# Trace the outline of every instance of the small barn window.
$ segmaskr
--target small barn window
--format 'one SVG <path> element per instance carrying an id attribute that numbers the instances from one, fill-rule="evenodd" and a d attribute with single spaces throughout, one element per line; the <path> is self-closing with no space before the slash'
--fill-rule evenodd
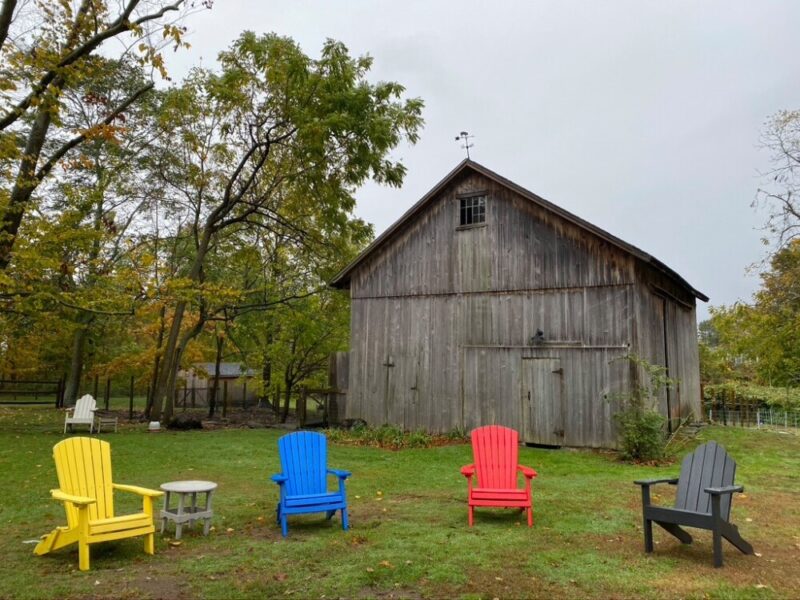
<path id="1" fill-rule="evenodd" d="M 467 197 L 460 198 L 460 226 L 467 226 L 486 222 L 486 195 L 476 195 Z"/>

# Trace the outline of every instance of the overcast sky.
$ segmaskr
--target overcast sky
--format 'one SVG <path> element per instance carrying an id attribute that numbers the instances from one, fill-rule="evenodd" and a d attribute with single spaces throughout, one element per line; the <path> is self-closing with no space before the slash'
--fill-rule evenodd
<path id="1" fill-rule="evenodd" d="M 374 224 L 378 235 L 465 157 L 454 137 L 464 129 L 475 135 L 472 159 L 661 259 L 711 298 L 711 306 L 749 299 L 760 280 L 745 269 L 765 256 L 759 228 L 765 218 L 751 207 L 770 155 L 758 145 L 764 120 L 781 109 L 800 108 L 800 2 L 675 1 L 549 2 L 396 0 L 386 1 L 215 0 L 213 10 L 189 18 L 191 49 L 168 57 L 172 77 L 181 78 L 192 65 L 214 66 L 217 53 L 246 29 L 292 36 L 311 56 L 317 56 L 326 37 L 344 42 L 353 53 L 374 56 L 373 80 L 399 80 L 412 96 L 424 98 L 426 125 L 418 145 L 396 151 L 409 170 L 404 186 L 398 190 L 369 185 L 358 191 L 357 215 Z M 706 317 L 708 306 L 700 302 L 698 318 Z"/>

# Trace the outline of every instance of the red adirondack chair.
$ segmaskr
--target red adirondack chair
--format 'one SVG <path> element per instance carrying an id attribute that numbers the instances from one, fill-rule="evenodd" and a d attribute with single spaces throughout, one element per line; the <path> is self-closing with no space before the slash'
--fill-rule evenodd
<path id="1" fill-rule="evenodd" d="M 535 470 L 518 464 L 518 432 L 512 429 L 495 425 L 479 427 L 471 432 L 474 463 L 461 468 L 461 472 L 468 480 L 468 518 L 469 526 L 473 526 L 474 507 L 497 507 L 527 509 L 528 527 L 533 525 L 531 480 L 538 475 Z M 517 487 L 518 472 L 525 476 L 525 488 L 521 489 Z M 477 473 L 477 486 L 473 488 L 473 477 Z"/>

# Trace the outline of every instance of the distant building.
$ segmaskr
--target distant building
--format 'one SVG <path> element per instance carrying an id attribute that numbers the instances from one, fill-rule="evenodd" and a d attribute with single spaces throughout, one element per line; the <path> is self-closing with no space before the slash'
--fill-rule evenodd
<path id="1" fill-rule="evenodd" d="M 193 364 L 191 369 L 180 371 L 178 376 L 186 382 L 185 390 L 178 389 L 178 401 L 180 405 L 185 394 L 191 395 L 193 389 L 196 404 L 207 404 L 207 398 L 214 384 L 215 376 L 219 380 L 217 396 L 218 402 L 222 401 L 226 382 L 229 404 L 241 405 L 243 399 L 246 399 L 247 404 L 253 404 L 257 402 L 258 396 L 255 383 L 248 381 L 255 377 L 255 370 L 243 367 L 240 363 L 222 362 L 219 366 L 219 375 L 215 374 L 215 363 L 211 362 L 199 362 Z"/>
<path id="2" fill-rule="evenodd" d="M 658 407 L 672 427 L 689 415 L 699 416 L 701 407 L 695 301 L 709 299 L 658 259 L 470 160 L 464 160 L 330 282 L 335 287 L 349 290 L 351 301 L 351 343 L 345 417 L 365 419 L 371 425 L 390 423 L 409 430 L 420 429 L 439 432 L 496 423 L 516 428 L 525 442 L 565 446 L 613 447 L 618 443 L 613 415 L 619 405 L 615 398 L 643 383 L 643 371 L 623 358 L 630 352 L 667 369 L 670 376 L 681 381 L 677 388 L 661 393 Z M 674 231 L 674 243 L 680 243 L 682 232 Z"/>

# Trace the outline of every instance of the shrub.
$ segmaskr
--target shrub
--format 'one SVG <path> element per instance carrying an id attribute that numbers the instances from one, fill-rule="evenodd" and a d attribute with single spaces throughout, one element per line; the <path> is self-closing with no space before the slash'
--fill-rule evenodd
<path id="1" fill-rule="evenodd" d="M 633 387 L 630 392 L 615 395 L 614 398 L 620 402 L 621 408 L 614 416 L 619 432 L 621 457 L 626 460 L 645 461 L 657 460 L 663 457 L 667 441 L 665 428 L 666 418 L 652 408 L 657 404 L 659 391 L 677 385 L 677 380 L 669 378 L 665 367 L 654 365 L 636 355 L 630 354 L 622 358 L 644 371 L 646 377 L 645 384 Z"/>

